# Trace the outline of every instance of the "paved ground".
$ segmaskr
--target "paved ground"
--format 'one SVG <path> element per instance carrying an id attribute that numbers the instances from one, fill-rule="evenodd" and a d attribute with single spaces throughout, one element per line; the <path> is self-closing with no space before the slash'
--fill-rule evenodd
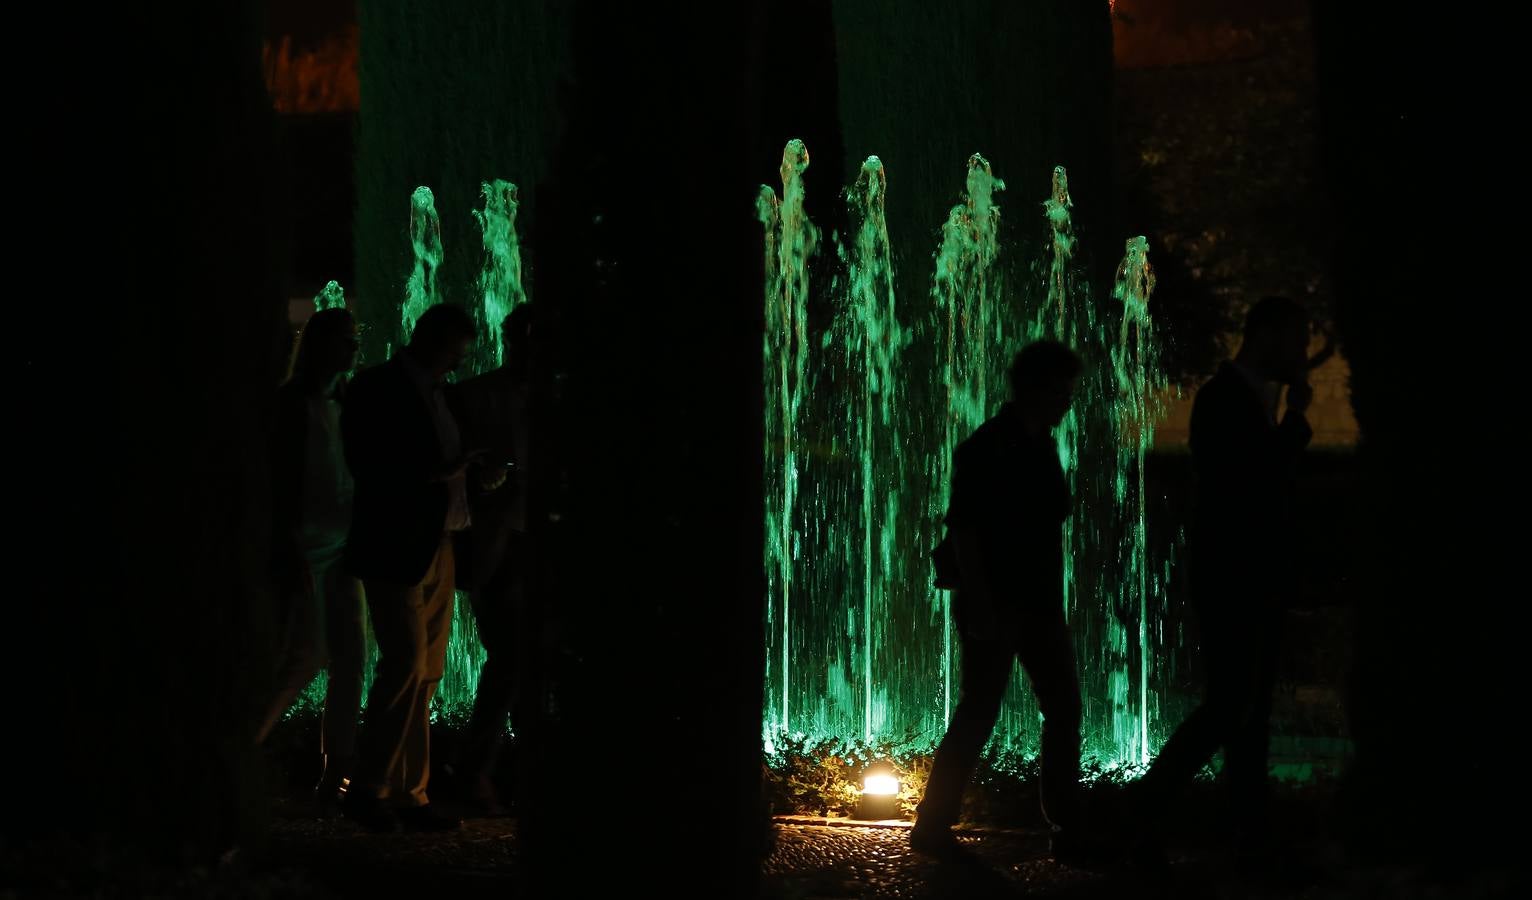
<path id="1" fill-rule="evenodd" d="M 1233 898 L 1296 897 L 1300 898 L 1395 897 L 1444 898 L 1518 896 L 1523 885 L 1514 883 L 1510 869 L 1444 879 L 1413 868 L 1368 869 L 1351 866 L 1320 844 L 1307 846 L 1279 869 L 1257 873 L 1236 870 L 1213 848 L 1176 853 L 1169 874 L 1155 879 L 1128 867 L 1099 874 L 1057 865 L 1048 858 L 1046 835 L 1036 830 L 965 831 L 962 839 L 970 858 L 960 863 L 940 863 L 909 851 L 906 828 L 802 824 L 803 820 L 778 820 L 774 847 L 763 867 L 763 895 L 770 900 L 840 900 L 844 898 L 1047 898 L 1122 897 Z M 270 871 L 294 873 L 318 895 L 404 896 L 418 889 L 433 897 L 461 893 L 507 896 L 529 896 L 519 881 L 516 827 L 513 819 L 470 819 L 461 832 L 438 836 L 402 835 L 377 836 L 360 833 L 344 820 L 312 818 L 287 812 L 274 825 Z M 599 838 L 620 841 L 620 829 Z M 693 896 L 693 891 L 679 891 L 661 896 Z"/>
<path id="2" fill-rule="evenodd" d="M 910 852 L 904 828 L 811 824 L 780 819 L 774 826 L 775 845 L 762 867 L 761 900 L 846 900 L 850 898 L 1188 898 L 1298 898 L 1302 900 L 1340 900 L 1344 898 L 1488 898 L 1532 896 L 1522 862 L 1437 858 L 1427 865 L 1368 867 L 1351 864 L 1320 842 L 1299 848 L 1280 869 L 1255 875 L 1235 869 L 1204 839 L 1176 854 L 1169 874 L 1154 879 L 1132 868 L 1097 874 L 1057 865 L 1047 858 L 1044 834 L 1025 829 L 965 832 L 967 861 L 942 864 Z M 122 851 L 61 841 L 16 844 L 0 841 L 0 900 L 40 897 L 157 898 L 196 900 L 332 900 L 338 898 L 588 897 L 577 871 L 556 889 L 530 887 L 524 883 L 515 822 L 510 819 L 471 819 L 461 831 L 445 835 L 369 835 L 340 819 L 317 818 L 290 807 L 279 811 L 264 858 L 220 867 L 170 869 Z M 591 866 L 614 865 L 621 840 L 644 822 L 630 819 L 619 823 L 592 823 L 588 858 Z M 638 884 L 625 896 L 649 898 L 720 897 L 691 885 Z"/>

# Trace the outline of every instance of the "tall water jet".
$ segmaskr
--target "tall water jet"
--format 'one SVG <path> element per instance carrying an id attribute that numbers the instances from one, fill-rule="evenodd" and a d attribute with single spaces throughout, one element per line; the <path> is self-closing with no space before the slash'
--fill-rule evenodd
<path id="1" fill-rule="evenodd" d="M 1165 384 L 1147 308 L 1153 280 L 1142 239 L 1131 241 L 1115 286 L 1121 307 L 1102 304 L 1071 261 L 1079 243 L 1074 233 L 1067 172 L 1056 166 L 1049 195 L 1042 205 L 1050 236 L 1045 297 L 1036 304 L 1028 337 L 1060 340 L 1074 347 L 1085 362 L 1073 408 L 1054 433 L 1075 505 L 1063 531 L 1066 569 L 1064 605 L 1075 636 L 1083 688 L 1086 753 L 1106 765 L 1144 765 L 1152 748 L 1150 729 L 1157 712 L 1151 641 L 1163 629 L 1162 599 L 1177 535 L 1148 533 L 1146 462 Z"/>
<path id="2" fill-rule="evenodd" d="M 952 453 L 995 409 L 990 386 L 1001 383 L 1007 359 L 1018 349 L 1022 336 L 1002 303 L 1002 270 L 998 267 L 1000 211 L 994 195 L 1006 187 L 979 153 L 968 159 L 963 198 L 949 212 L 935 260 L 933 287 L 934 333 L 940 336 L 936 395 L 941 398 L 941 440 L 927 466 L 930 502 L 927 511 L 932 546 L 939 539 L 949 497 Z M 942 632 L 941 676 L 944 721 L 950 719 L 954 700 L 954 645 L 948 592 L 934 591 L 933 605 L 939 607 Z"/>
<path id="3" fill-rule="evenodd" d="M 809 164 L 809 152 L 801 140 L 793 139 L 785 146 L 779 171 L 783 190 L 780 202 L 770 187 L 761 187 L 756 208 L 766 235 L 765 335 L 763 349 L 766 398 L 765 486 L 767 527 L 766 563 L 769 598 L 767 606 L 768 650 L 768 736 L 792 731 L 792 648 L 791 630 L 794 568 L 801 547 L 801 533 L 796 519 L 803 418 L 809 385 L 808 302 L 810 261 L 817 249 L 820 234 L 805 213 L 803 175 Z"/>
<path id="4" fill-rule="evenodd" d="M 963 201 L 953 207 L 943 228 L 943 241 L 937 253 L 933 293 L 942 341 L 942 382 L 946 412 L 943 447 L 946 466 L 950 467 L 950 452 L 991 414 L 991 385 L 996 384 L 1007 357 L 1019 338 L 1000 304 L 1001 271 L 995 264 L 999 254 L 999 208 L 994 202 L 994 193 L 1004 189 L 1004 182 L 994 177 L 988 162 L 977 153 L 970 158 Z M 936 508 L 944 511 L 949 487 L 947 477 L 937 478 L 940 496 Z"/>
<path id="5" fill-rule="evenodd" d="M 484 255 L 483 266 L 477 280 L 479 299 L 475 314 L 479 330 L 479 339 L 475 354 L 475 372 L 487 371 L 503 364 L 503 349 L 499 331 L 505 316 L 526 299 L 522 283 L 522 262 L 516 223 L 519 201 L 518 187 L 500 178 L 481 183 L 482 209 L 472 213 L 481 230 Z"/>
<path id="6" fill-rule="evenodd" d="M 1067 174 L 1064 166 L 1054 166 L 1050 195 L 1043 205 L 1049 228 L 1049 265 L 1045 300 L 1030 330 L 1029 339 L 1050 338 L 1083 352 L 1080 337 L 1089 334 L 1089 323 L 1080 323 L 1082 307 L 1088 316 L 1090 308 L 1088 288 L 1081 297 L 1074 297 L 1072 263 L 1076 246 L 1072 218 L 1072 201 L 1069 195 Z M 1064 594 L 1060 599 L 1066 617 L 1073 619 L 1077 601 L 1076 571 L 1080 549 L 1076 537 L 1081 528 L 1078 478 L 1081 402 L 1089 403 L 1093 398 L 1091 372 L 1082 372 L 1081 399 L 1068 411 L 1054 433 L 1061 465 L 1074 505 L 1063 526 L 1062 542 L 1065 567 L 1063 582 Z"/>
<path id="7" fill-rule="evenodd" d="M 1109 349 L 1115 334 L 1109 332 L 1088 280 L 1079 273 L 1073 257 L 1078 247 L 1067 170 L 1055 165 L 1048 195 L 1041 205 L 1048 231 L 1046 269 L 1038 273 L 1044 290 L 1028 325 L 1028 340 L 1052 339 L 1073 347 L 1084 362 L 1073 405 L 1053 434 L 1072 500 L 1072 510 L 1063 525 L 1061 539 L 1064 558 L 1063 596 L 1059 598 L 1074 636 L 1082 685 L 1085 754 L 1110 763 L 1123 759 L 1127 749 L 1116 736 L 1125 729 L 1123 705 L 1110 698 L 1128 676 L 1122 650 L 1122 624 L 1117 620 L 1116 522 L 1113 516 L 1117 463 L 1113 410 L 1117 382 Z"/>
<path id="8" fill-rule="evenodd" d="M 896 667 L 878 665 L 892 596 L 908 591 L 913 564 L 901 520 L 901 501 L 906 482 L 906 445 L 909 435 L 904 375 L 900 370 L 900 354 L 911 338 L 896 315 L 892 259 L 885 212 L 886 174 L 876 155 L 864 162 L 848 198 L 855 238 L 849 260 L 847 292 L 837 325 L 847 362 L 849 388 L 858 395 L 851 406 L 853 420 L 846 431 L 853 441 L 849 455 L 859 463 L 861 558 L 861 663 L 863 686 L 863 740 L 870 743 L 888 713 L 887 684 L 874 685 L 875 674 L 881 667 L 886 675 Z"/>
<path id="9" fill-rule="evenodd" d="M 1072 213 L 1072 201 L 1069 194 L 1067 173 L 1063 165 L 1053 167 L 1050 198 L 1044 202 L 1045 215 L 1050 227 L 1050 263 L 1047 293 L 1047 309 L 1057 313 L 1058 340 L 1068 337 L 1064 332 L 1068 318 L 1067 306 L 1070 269 L 1076 243 L 1073 232 Z"/>
<path id="10" fill-rule="evenodd" d="M 427 186 L 416 187 L 411 197 L 409 229 L 414 265 L 405 287 L 405 296 L 401 311 L 401 341 L 407 343 L 415 323 L 427 308 L 440 301 L 437 284 L 437 273 L 443 257 L 439 218 L 434 205 L 434 196 Z"/>
<path id="11" fill-rule="evenodd" d="M 1111 356 L 1118 394 L 1113 408 L 1116 425 L 1118 457 L 1116 496 L 1118 513 L 1127 525 L 1119 529 L 1118 571 L 1123 574 L 1118 608 L 1122 622 L 1136 624 L 1136 634 L 1124 633 L 1124 638 L 1137 638 L 1137 697 L 1129 697 L 1127 683 L 1113 697 L 1126 708 L 1137 706 L 1129 718 L 1136 727 L 1134 733 L 1117 735 L 1132 761 L 1145 766 L 1151 754 L 1149 726 L 1153 712 L 1150 706 L 1152 600 L 1162 586 L 1152 570 L 1147 530 L 1146 455 L 1153 442 L 1154 427 L 1161 414 L 1160 392 L 1166 387 L 1159 361 L 1159 347 L 1147 306 L 1155 285 L 1145 236 L 1128 239 L 1124 256 L 1118 267 L 1112 296 L 1123 305 L 1119 334 Z"/>
<path id="12" fill-rule="evenodd" d="M 790 519 L 785 509 L 789 491 L 786 485 L 788 451 L 792 443 L 786 420 L 788 387 L 785 333 L 790 335 L 790 324 L 778 313 L 781 280 L 778 265 L 778 244 L 780 236 L 780 201 L 771 186 L 761 184 L 757 199 L 757 215 L 764 232 L 763 286 L 764 292 L 763 371 L 764 410 L 763 491 L 765 545 L 763 555 L 767 593 L 765 616 L 766 639 L 764 741 L 768 753 L 774 749 L 774 736 L 787 731 L 789 648 L 785 623 L 786 597 L 791 580 Z"/>

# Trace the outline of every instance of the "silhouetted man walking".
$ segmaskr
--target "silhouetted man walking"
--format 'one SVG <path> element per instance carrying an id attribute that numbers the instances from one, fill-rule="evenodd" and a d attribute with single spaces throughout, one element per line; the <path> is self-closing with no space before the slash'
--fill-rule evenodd
<path id="1" fill-rule="evenodd" d="M 1189 535 L 1191 595 L 1200 623 L 1207 682 L 1205 699 L 1171 737 L 1137 789 L 1151 845 L 1154 818 L 1222 746 L 1228 785 L 1242 838 L 1256 846 L 1265 839 L 1269 725 L 1283 608 L 1297 593 L 1297 528 L 1294 518 L 1294 465 L 1313 434 L 1304 416 L 1313 392 L 1306 382 L 1309 320 L 1305 310 L 1291 299 L 1271 297 L 1260 301 L 1248 312 L 1241 349 L 1196 394 L 1190 426 L 1190 444 L 1196 480 L 1195 515 Z M 1286 413 L 1277 421 L 1279 393 L 1286 386 Z"/>
<path id="2" fill-rule="evenodd" d="M 430 704 L 442 675 L 453 612 L 454 566 L 452 534 L 470 525 L 466 480 L 471 459 L 444 398 L 445 377 L 462 364 L 476 334 L 471 317 L 460 308 L 441 303 L 426 310 L 416 324 L 409 345 L 389 361 L 359 374 L 352 383 L 341 420 L 345 450 L 355 481 L 354 513 L 345 559 L 348 570 L 362 579 L 380 654 L 367 704 L 356 776 L 342 806 L 347 815 L 369 829 L 438 831 L 459 827 L 460 821 L 432 810 L 426 792 L 430 771 Z"/>
<path id="3" fill-rule="evenodd" d="M 951 827 L 958 818 L 963 790 L 996 722 L 1014 661 L 1019 660 L 1030 680 L 1044 718 L 1042 740 L 1042 805 L 1053 830 L 1052 851 L 1061 860 L 1082 861 L 1086 855 L 1079 799 L 1081 699 L 1071 637 L 1064 618 L 1062 524 L 1069 512 L 1071 500 L 1051 432 L 1069 410 L 1082 365 L 1074 351 L 1055 342 L 1036 342 L 1019 352 L 1009 372 L 1014 399 L 956 449 L 946 523 L 960 581 L 951 606 L 962 644 L 961 699 L 938 750 L 910 842 L 915 850 L 941 855 L 957 849 Z"/>

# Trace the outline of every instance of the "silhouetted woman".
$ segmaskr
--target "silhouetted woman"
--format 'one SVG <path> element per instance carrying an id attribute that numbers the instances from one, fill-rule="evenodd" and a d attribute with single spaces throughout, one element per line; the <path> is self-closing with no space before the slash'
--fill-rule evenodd
<path id="1" fill-rule="evenodd" d="M 261 742 L 320 670 L 329 666 L 322 729 L 323 774 L 316 791 L 321 802 L 333 801 L 355 758 L 365 654 L 364 598 L 361 581 L 344 573 L 340 563 L 351 521 L 353 484 L 341 444 L 340 415 L 348 374 L 357 365 L 359 344 L 355 322 L 347 309 L 333 308 L 316 312 L 305 325 L 295 348 L 288 376 L 279 389 L 273 443 L 273 569 L 285 613 L 282 647 L 277 666 L 276 692 L 262 719 L 257 738 Z"/>

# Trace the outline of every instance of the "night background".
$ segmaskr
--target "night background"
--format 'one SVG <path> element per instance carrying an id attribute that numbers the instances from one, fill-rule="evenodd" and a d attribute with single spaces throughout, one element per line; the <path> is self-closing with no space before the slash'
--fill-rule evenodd
<path id="1" fill-rule="evenodd" d="M 141 9 L 91 21 L 72 6 L 33 12 L 11 62 L 15 120 L 11 389 L 22 410 L 11 428 L 13 597 L 8 820 L 0 850 L 0 896 L 341 897 L 437 892 L 471 896 L 1509 896 L 1524 890 L 1523 669 L 1519 357 L 1519 175 L 1510 16 L 1293 0 L 923 3 L 912 0 L 681 4 L 265 1 Z M 360 328 L 362 369 L 385 361 L 408 337 L 400 312 L 420 258 L 411 242 L 411 192 L 431 188 L 443 252 L 430 299 L 470 309 L 483 333 L 459 379 L 492 367 L 481 185 L 497 177 L 517 184 L 517 295 L 535 303 L 532 680 L 495 778 L 512 812 L 445 834 L 370 835 L 311 810 L 323 689 L 309 689 L 261 747 L 248 741 L 281 639 L 267 567 L 272 510 L 271 399 L 317 294 L 335 280 Z M 1186 588 L 1184 531 L 1195 493 L 1187 438 L 1193 394 L 1236 349 L 1248 305 L 1268 294 L 1299 299 L 1336 352 L 1311 373 L 1313 440 L 1298 467 L 1301 589 L 1285 613 L 1272 719 L 1273 826 L 1287 839 L 1275 872 L 1254 875 L 1225 861 L 1215 765 L 1168 820 L 1169 873 L 1054 864 L 1036 798 L 1037 711 L 1019 671 L 963 809 L 964 866 L 911 854 L 907 828 L 956 693 L 943 594 L 927 584 L 952 445 L 995 409 L 1002 365 L 1022 342 L 1063 330 L 1087 360 L 1085 403 L 1112 410 L 1124 242 L 1141 234 L 1153 272 L 1153 353 L 1132 357 L 1152 424 L 1080 411 L 1071 615 L 1082 673 L 1087 806 L 1103 822 L 1200 695 L 1204 674 Z M 483 651 L 461 596 L 431 731 L 438 762 L 461 748 Z M 757 218 L 762 184 L 790 211 L 782 152 L 792 138 L 807 146 L 802 210 L 819 232 L 796 295 L 771 247 L 794 227 Z M 973 153 L 998 177 L 994 261 L 944 268 L 955 204 L 975 216 Z M 1048 201 L 1055 165 L 1067 168 L 1075 247 L 1065 275 L 1052 277 Z M 865 816 L 864 774 L 896 773 L 901 792 L 887 815 Z M 993 345 L 952 357 L 947 324 L 981 318 Z M 965 376 L 992 384 L 961 416 L 946 392 Z M 872 154 L 887 180 L 875 205 L 856 201 Z M 778 390 L 803 390 L 802 410 L 788 414 Z M 790 294 L 802 307 L 783 321 L 773 304 Z M 804 380 L 784 374 L 802 343 Z"/>

